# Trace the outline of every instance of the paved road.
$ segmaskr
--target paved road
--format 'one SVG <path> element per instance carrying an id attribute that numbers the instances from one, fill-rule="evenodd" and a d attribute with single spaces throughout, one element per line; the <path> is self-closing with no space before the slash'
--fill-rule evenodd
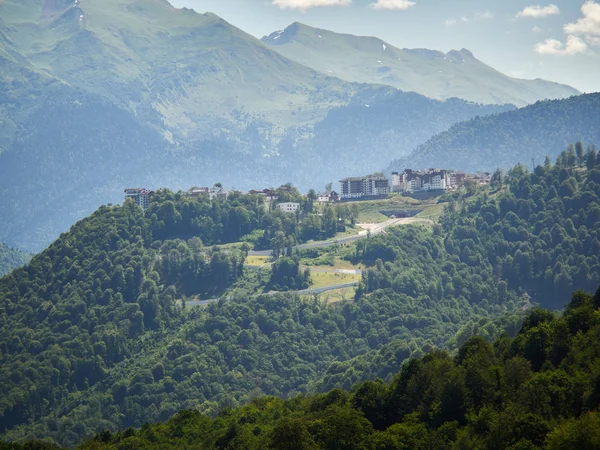
<path id="1" fill-rule="evenodd" d="M 338 244 L 347 244 L 367 237 L 370 231 L 371 235 L 375 235 L 384 232 L 386 228 L 397 225 L 410 223 L 413 218 L 402 218 L 398 219 L 390 219 L 384 222 L 375 224 L 356 224 L 365 229 L 356 235 L 342 238 L 321 241 L 293 246 L 294 250 L 298 249 L 302 250 L 306 249 L 327 247 Z M 249 251 L 250 256 L 272 256 L 272 250 L 263 250 L 261 251 Z"/>
<path id="2" fill-rule="evenodd" d="M 311 288 L 304 290 L 300 291 L 296 291 L 297 294 L 302 295 L 309 295 L 320 294 L 327 291 L 345 288 L 349 288 L 358 285 L 358 281 L 352 282 L 341 284 L 316 288 Z"/>
<path id="3" fill-rule="evenodd" d="M 315 267 L 301 266 L 302 269 L 310 268 L 311 273 L 330 273 L 347 274 L 362 275 L 363 271 L 360 269 L 339 269 L 324 267 Z"/>
<path id="4" fill-rule="evenodd" d="M 303 290 L 297 291 L 279 292 L 281 291 L 271 291 L 265 294 L 267 295 L 273 295 L 289 293 L 294 293 L 300 295 L 311 295 L 320 294 L 327 291 L 345 288 L 349 288 L 358 285 L 358 281 L 352 282 L 341 284 L 316 288 L 311 288 Z M 186 307 L 190 307 L 203 306 L 216 302 L 220 300 L 218 297 L 213 299 L 201 300 L 195 300 L 186 302 Z M 227 297 L 223 299 L 227 300 L 226 301 L 231 299 L 231 297 Z"/>

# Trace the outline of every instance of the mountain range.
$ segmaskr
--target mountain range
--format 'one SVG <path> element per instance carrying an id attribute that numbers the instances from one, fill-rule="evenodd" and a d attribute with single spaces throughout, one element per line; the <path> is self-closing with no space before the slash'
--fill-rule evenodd
<path id="1" fill-rule="evenodd" d="M 200 14 L 188 9 L 176 9 L 164 0 L 22 0 L 8 0 L 0 3 L 0 211 L 0 242 L 37 252 L 70 226 L 102 204 L 121 202 L 123 188 L 133 186 L 184 188 L 194 185 L 209 185 L 218 182 L 241 190 L 293 182 L 303 188 L 322 186 L 357 171 L 372 172 L 386 166 L 390 160 L 405 155 L 432 136 L 463 120 L 514 109 L 514 104 L 484 106 L 456 98 L 444 102 L 386 86 L 363 83 L 361 79 L 347 81 L 300 64 L 276 52 L 282 48 L 258 40 L 212 14 Z M 554 90 L 554 84 L 540 84 L 540 97 L 559 97 L 577 92 L 569 89 Z M 514 100 L 521 105 L 538 98 L 525 95 Z M 473 78 L 463 78 L 466 85 L 473 86 Z M 356 50 L 357 58 L 365 52 Z"/>
<path id="2" fill-rule="evenodd" d="M 403 91 L 417 92 L 430 98 L 442 100 L 455 97 L 480 103 L 499 104 L 509 103 L 521 106 L 545 99 L 565 98 L 580 93 L 572 87 L 539 79 L 527 80 L 508 77 L 479 60 L 468 49 L 454 50 L 447 53 L 426 49 L 399 49 L 380 39 L 373 37 L 361 37 L 314 28 L 300 23 L 294 23 L 282 31 L 278 31 L 262 38 L 264 43 L 287 58 L 325 74 L 356 82 L 388 85 Z"/>

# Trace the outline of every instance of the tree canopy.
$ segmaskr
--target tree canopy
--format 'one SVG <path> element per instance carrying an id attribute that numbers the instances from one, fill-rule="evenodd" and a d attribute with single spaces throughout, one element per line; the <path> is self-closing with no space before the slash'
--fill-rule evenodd
<path id="1" fill-rule="evenodd" d="M 313 298 L 299 298 L 294 292 L 265 295 L 269 282 L 297 290 L 307 278 L 296 263 L 307 255 L 289 252 L 289 243 L 299 238 L 309 212 L 299 215 L 265 211 L 258 197 L 233 195 L 224 203 L 165 191 L 159 192 L 145 213 L 133 203 L 99 209 L 26 264 L 0 280 L 0 431 L 5 439 L 47 438 L 70 448 L 103 429 L 115 431 L 167 419 L 181 409 L 195 409 L 209 417 L 266 395 L 281 397 L 351 388 L 355 383 L 379 378 L 390 383 L 406 359 L 422 359 L 420 365 L 431 359 L 447 373 L 457 373 L 456 385 L 443 384 L 450 411 L 440 402 L 407 411 L 396 428 L 401 430 L 417 411 L 426 429 L 456 420 L 461 428 L 490 401 L 497 387 L 485 373 L 473 372 L 468 378 L 469 351 L 460 351 L 458 364 L 434 349 L 459 350 L 477 334 L 490 341 L 506 332 L 511 337 L 520 329 L 524 312 L 538 304 L 556 309 L 577 288 L 591 293 L 599 284 L 600 172 L 595 164 L 589 165 L 591 151 L 579 156 L 576 146 L 560 155 L 555 165 L 548 161 L 530 173 L 522 165 L 512 168 L 491 191 L 482 190 L 450 200 L 438 226 L 401 226 L 351 245 L 316 251 L 331 253 L 366 267 L 354 301 L 330 305 Z M 535 372 L 557 367 L 569 348 L 560 348 L 559 329 L 547 329 L 550 313 L 534 312 L 523 327 L 534 331 L 518 350 Z M 261 240 L 283 239 L 281 262 L 264 274 L 244 268 L 247 247 L 225 244 L 241 237 L 260 245 Z M 294 423 L 281 424 L 281 437 L 290 432 L 331 448 L 337 438 L 319 437 Z M 581 313 L 560 334 L 595 327 L 576 305 L 590 303 L 583 294 L 575 297 L 572 309 Z M 485 343 L 474 342 L 494 367 L 501 362 Z M 217 297 L 226 292 L 222 299 L 200 308 L 185 306 L 191 301 Z M 356 413 L 347 411 L 331 424 L 352 421 Z M 439 399 L 425 388 L 418 397 Z M 370 428 L 361 418 L 356 429 Z M 523 368 L 516 363 L 516 380 Z"/>

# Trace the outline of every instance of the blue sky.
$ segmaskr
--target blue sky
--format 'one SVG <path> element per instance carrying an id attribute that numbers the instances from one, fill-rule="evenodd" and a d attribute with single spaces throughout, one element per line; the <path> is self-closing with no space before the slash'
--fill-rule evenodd
<path id="1" fill-rule="evenodd" d="M 509 75 L 524 78 L 542 78 L 568 84 L 586 92 L 600 92 L 600 0 L 554 0 L 546 2 L 515 0 L 199 0 L 170 0 L 174 6 L 192 8 L 198 12 L 213 12 L 234 25 L 259 38 L 283 28 L 296 21 L 312 26 L 350 34 L 376 36 L 399 48 L 427 48 L 445 51 L 464 48 L 471 50 L 480 60 Z"/>

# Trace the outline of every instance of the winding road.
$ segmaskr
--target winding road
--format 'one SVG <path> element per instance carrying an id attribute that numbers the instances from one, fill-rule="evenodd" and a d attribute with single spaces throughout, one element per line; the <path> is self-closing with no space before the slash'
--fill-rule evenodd
<path id="1" fill-rule="evenodd" d="M 415 218 L 400 218 L 396 219 L 390 219 L 384 222 L 371 224 L 358 224 L 356 225 L 364 229 L 356 235 L 346 237 L 297 245 L 292 248 L 295 250 L 302 250 L 306 249 L 327 247 L 338 244 L 347 244 L 368 237 L 369 233 L 373 235 L 379 234 L 385 232 L 385 229 L 397 225 L 408 224 L 415 221 Z M 272 250 L 263 250 L 261 251 L 251 251 L 247 254 L 251 256 L 272 256 Z"/>
<path id="2" fill-rule="evenodd" d="M 416 221 L 415 218 L 400 218 L 396 219 L 390 219 L 384 222 L 373 224 L 356 224 L 363 229 L 357 235 L 341 238 L 298 245 L 293 249 L 301 249 L 320 248 L 327 247 L 338 244 L 346 244 L 368 237 L 369 233 L 373 235 L 384 233 L 386 228 L 397 225 L 409 224 Z M 295 293 L 299 295 L 314 295 L 333 290 L 352 287 L 358 285 L 359 281 L 347 283 L 308 289 L 297 291 L 289 291 L 286 293 Z M 214 298 L 203 300 L 194 300 L 186 302 L 186 307 L 204 306 L 219 301 L 221 298 Z M 361 270 L 335 269 L 313 269 L 317 272 L 326 272 L 347 273 L 362 274 Z M 272 250 L 265 250 L 261 251 L 251 251 L 247 254 L 251 256 L 272 256 Z M 272 291 L 265 294 L 274 295 L 284 292 Z M 248 266 L 254 269 L 260 269 L 260 266 Z M 224 298 L 228 300 L 229 296 Z"/>

